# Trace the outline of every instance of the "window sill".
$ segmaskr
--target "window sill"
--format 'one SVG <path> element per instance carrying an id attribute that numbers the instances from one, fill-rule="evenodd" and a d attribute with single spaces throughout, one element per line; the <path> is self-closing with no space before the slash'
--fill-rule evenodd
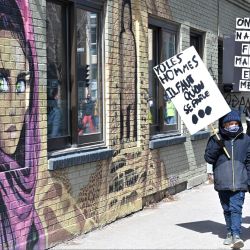
<path id="1" fill-rule="evenodd" d="M 113 149 L 102 148 L 104 149 L 97 149 L 90 151 L 83 151 L 73 152 L 54 157 L 50 158 L 48 161 L 48 170 L 52 170 L 51 171 L 64 168 L 88 163 L 107 159 L 113 156 L 114 149 L 113 151 Z"/>
<path id="2" fill-rule="evenodd" d="M 206 139 L 210 137 L 210 132 L 208 131 L 200 131 L 191 136 L 191 141 L 202 140 L 202 139 Z"/>
<path id="3" fill-rule="evenodd" d="M 186 142 L 186 136 L 173 136 L 169 137 L 162 138 L 156 139 L 154 139 L 149 142 L 149 148 L 151 149 L 155 149 L 169 146 L 179 144 Z"/>

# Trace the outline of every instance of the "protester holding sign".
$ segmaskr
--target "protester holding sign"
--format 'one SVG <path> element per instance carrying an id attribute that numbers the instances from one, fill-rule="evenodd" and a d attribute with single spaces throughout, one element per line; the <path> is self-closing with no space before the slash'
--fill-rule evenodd
<path id="1" fill-rule="evenodd" d="M 249 191 L 250 185 L 250 137 L 243 133 L 243 129 L 239 113 L 236 111 L 231 111 L 231 112 L 219 119 L 219 135 L 221 139 L 220 141 L 215 135 L 210 137 L 206 148 L 204 157 L 207 162 L 213 165 L 214 179 L 214 187 L 216 191 L 218 191 L 219 198 L 223 209 L 228 234 L 224 242 L 225 246 L 232 244 L 232 248 L 240 248 L 244 246 L 244 242 L 240 238 L 241 231 L 242 211 L 245 196 L 245 192 Z M 229 159 L 222 147 L 226 148 L 230 156 Z"/>

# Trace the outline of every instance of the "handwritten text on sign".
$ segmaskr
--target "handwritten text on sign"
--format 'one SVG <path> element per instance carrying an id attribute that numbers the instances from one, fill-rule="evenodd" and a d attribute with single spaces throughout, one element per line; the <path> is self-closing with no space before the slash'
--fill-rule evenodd
<path id="1" fill-rule="evenodd" d="M 219 90 L 198 54 L 193 46 L 158 65 L 153 68 L 168 96 L 174 104 L 178 112 L 191 134 L 193 134 L 197 132 L 229 112 L 230 108 L 221 94 Z"/>
<path id="2" fill-rule="evenodd" d="M 235 41 L 241 44 L 241 55 L 235 55 L 234 66 L 242 69 L 241 78 L 239 81 L 239 90 L 242 91 L 250 91 L 250 18 L 236 18 L 236 28 Z"/>

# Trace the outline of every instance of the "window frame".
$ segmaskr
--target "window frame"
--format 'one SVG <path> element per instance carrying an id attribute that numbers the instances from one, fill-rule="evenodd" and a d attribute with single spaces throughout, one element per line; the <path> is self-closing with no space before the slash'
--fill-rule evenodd
<path id="1" fill-rule="evenodd" d="M 64 19 L 63 17 L 61 21 L 63 21 L 64 27 L 64 32 L 65 32 L 63 37 L 66 44 L 65 58 L 66 62 L 66 89 L 67 87 L 66 92 L 69 92 L 70 87 L 69 80 L 69 64 L 70 66 L 69 58 L 70 60 L 69 53 L 69 24 L 68 20 L 69 12 L 69 6 L 65 2 L 61 2 L 53 0 L 49 0 L 51 1 L 46 1 L 48 2 L 55 3 L 65 8 L 64 13 Z M 47 149 L 48 151 L 52 151 L 59 150 L 63 148 L 67 148 L 71 147 L 71 135 L 70 137 L 71 125 L 70 121 L 71 119 L 71 114 L 70 110 L 67 111 L 68 119 L 68 135 L 58 137 L 54 138 L 47 138 Z M 71 96 L 67 95 L 67 101 L 68 105 L 67 106 L 69 110 L 70 108 L 70 97 Z M 47 35 L 47 29 L 46 31 L 46 37 Z"/>
<path id="2" fill-rule="evenodd" d="M 69 121 L 68 128 L 69 134 L 66 138 L 62 137 L 56 138 L 47 138 L 47 148 L 49 153 L 52 154 L 56 151 L 69 148 L 92 147 L 95 145 L 104 145 L 104 125 L 105 119 L 103 115 L 104 106 L 103 75 L 103 51 L 104 47 L 102 29 L 103 31 L 103 13 L 104 1 L 87 1 L 82 3 L 74 1 L 67 2 L 63 1 L 47 0 L 47 2 L 58 4 L 66 8 L 66 20 L 60 20 L 67 24 L 65 26 L 66 31 L 64 37 L 66 44 L 66 49 L 67 85 L 68 117 Z M 78 134 L 78 96 L 77 73 L 77 15 L 76 17 L 77 9 L 82 9 L 86 11 L 91 11 L 97 14 L 98 18 L 97 29 L 97 56 L 98 64 L 97 69 L 98 76 L 97 81 L 98 87 L 98 93 L 100 104 L 100 115 L 99 117 L 100 131 L 95 134 L 88 134 L 80 136 Z"/>
<path id="3" fill-rule="evenodd" d="M 204 54 L 205 37 L 205 32 L 203 32 L 193 28 L 190 28 L 190 46 L 194 46 L 194 47 L 196 50 L 201 59 L 203 60 Z M 193 44 L 192 40 L 196 42 L 198 44 L 198 48 Z M 202 128 L 200 132 L 206 130 L 206 128 Z"/>
<path id="4" fill-rule="evenodd" d="M 219 38 L 218 39 L 218 85 L 222 85 L 223 83 L 223 39 Z"/>
<path id="5" fill-rule="evenodd" d="M 102 63 L 103 65 L 102 58 L 102 41 L 101 26 L 102 14 L 101 9 L 97 8 L 96 9 L 94 4 L 93 3 L 93 7 L 84 5 L 84 4 L 77 3 L 75 6 L 74 10 L 75 10 L 74 16 L 76 16 L 77 9 L 82 9 L 88 11 L 92 11 L 96 13 L 97 13 L 98 17 L 97 24 L 97 50 L 98 66 L 97 64 L 98 72 L 98 83 L 100 83 L 100 90 L 99 96 L 101 96 L 102 104 L 101 110 L 103 110 L 103 92 L 102 69 Z M 100 132 L 93 135 L 94 134 L 87 134 L 80 137 L 78 134 L 74 133 L 73 142 L 74 145 L 75 143 L 78 147 L 85 146 L 91 146 L 97 144 L 103 143 L 103 131 L 104 133 L 103 124 L 104 126 L 103 120 L 104 120 L 102 115 L 100 115 L 101 132 L 100 130 Z M 74 101 L 72 106 L 73 108 L 75 104 L 76 109 L 78 109 L 78 100 L 77 75 L 77 66 L 74 67 L 75 71 L 75 81 L 74 83 L 76 91 L 76 95 L 75 95 L 77 98 L 74 98 L 74 96 L 71 96 L 71 100 L 76 100 Z M 74 49 L 75 53 L 76 54 L 72 55 L 75 65 L 77 65 L 77 44 L 75 44 L 76 48 Z M 77 130 L 77 120 L 72 126 L 72 132 Z M 77 22 L 75 22 L 75 24 L 74 28 L 77 29 Z M 75 39 L 75 43 L 77 43 L 77 39 Z M 77 115 L 75 115 L 76 120 L 77 119 Z M 99 113 L 103 114 L 103 111 Z M 74 31 L 75 35 L 77 32 Z"/>
<path id="6" fill-rule="evenodd" d="M 201 58 L 202 60 L 204 56 L 204 42 L 205 32 L 202 32 L 192 28 L 190 30 L 190 46 L 194 46 L 197 52 Z M 192 44 L 192 40 L 196 40 L 194 41 L 198 42 L 198 48 Z"/>
<path id="7" fill-rule="evenodd" d="M 181 123 L 180 125 L 181 119 L 176 109 L 176 124 L 168 125 L 164 124 L 164 117 L 163 113 L 164 109 L 164 105 L 163 96 L 165 91 L 163 87 L 159 81 L 156 75 L 152 72 L 152 82 L 153 80 L 152 86 L 155 85 L 154 91 L 152 88 L 152 93 L 156 92 L 156 99 L 157 101 L 155 111 L 156 109 L 156 123 L 150 125 L 150 134 L 151 138 L 157 137 L 161 134 L 167 136 L 176 134 L 180 134 Z M 160 59 L 161 54 L 162 40 L 162 33 L 165 32 L 175 35 L 175 54 L 178 54 L 179 36 L 180 27 L 179 25 L 168 20 L 161 20 L 151 16 L 149 16 L 148 23 L 148 28 L 157 31 L 153 33 L 153 45 L 155 45 L 152 52 L 154 56 L 154 60 L 152 63 L 153 67 L 161 63 Z"/>

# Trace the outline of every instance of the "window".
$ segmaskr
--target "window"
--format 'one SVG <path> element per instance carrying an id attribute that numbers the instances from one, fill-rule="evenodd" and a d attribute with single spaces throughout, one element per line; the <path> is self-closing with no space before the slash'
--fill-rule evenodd
<path id="1" fill-rule="evenodd" d="M 190 46 L 194 46 L 194 47 L 201 58 L 202 60 L 203 58 L 203 50 L 204 46 L 203 45 L 204 33 L 201 32 L 193 29 L 190 29 Z M 214 74 L 211 67 L 208 70 L 212 77 L 214 78 Z M 201 130 L 206 130 L 204 129 L 203 129 Z"/>
<path id="2" fill-rule="evenodd" d="M 153 67 L 173 56 L 177 53 L 176 49 L 177 47 L 177 26 L 161 21 L 149 18 L 148 39 L 148 44 L 149 52 L 148 50 L 149 80 L 149 111 L 150 129 L 151 135 L 162 133 L 173 133 L 178 131 L 179 119 L 178 114 L 173 104 L 168 97 L 153 71 Z"/>
<path id="3" fill-rule="evenodd" d="M 223 82 L 223 41 L 222 39 L 218 39 L 218 84 L 222 84 Z"/>
<path id="4" fill-rule="evenodd" d="M 194 46 L 194 47 L 201 58 L 202 60 L 203 56 L 203 36 L 202 32 L 200 32 L 196 30 L 191 29 L 190 32 L 190 46 Z"/>
<path id="5" fill-rule="evenodd" d="M 51 151 L 68 147 L 74 145 L 81 146 L 92 145 L 103 142 L 103 137 L 102 96 L 101 62 L 100 58 L 101 48 L 101 42 L 100 25 L 101 21 L 100 4 L 96 9 L 94 3 L 90 6 L 74 5 L 71 3 L 65 4 L 53 1 L 47 1 L 47 78 L 48 136 L 48 150 Z"/>

